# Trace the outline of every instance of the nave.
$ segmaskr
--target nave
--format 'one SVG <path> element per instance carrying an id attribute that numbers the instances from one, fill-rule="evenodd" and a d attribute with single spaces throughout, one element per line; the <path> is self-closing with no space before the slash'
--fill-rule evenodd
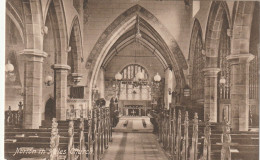
<path id="1" fill-rule="evenodd" d="M 103 160 L 168 160 L 163 150 L 159 144 L 157 140 L 158 136 L 157 138 L 153 133 L 130 133 L 116 132 L 114 133 L 113 134 L 113 141 L 110 146 L 108 150 L 104 153 Z"/>

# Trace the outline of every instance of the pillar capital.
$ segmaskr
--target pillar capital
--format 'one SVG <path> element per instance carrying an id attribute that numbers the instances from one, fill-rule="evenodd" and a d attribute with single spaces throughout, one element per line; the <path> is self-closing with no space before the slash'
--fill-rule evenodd
<path id="1" fill-rule="evenodd" d="M 54 64 L 53 66 L 52 64 L 52 69 L 57 70 L 70 70 L 71 68 L 71 67 L 65 64 Z"/>
<path id="2" fill-rule="evenodd" d="M 72 73 L 71 75 L 73 78 L 74 83 L 77 83 L 81 81 L 83 76 L 82 74 L 78 73 Z"/>
<path id="3" fill-rule="evenodd" d="M 245 54 L 232 54 L 228 56 L 227 55 L 227 60 L 232 64 L 247 63 L 254 59 L 255 56 L 253 54 L 249 53 Z"/>
<path id="4" fill-rule="evenodd" d="M 43 62 L 43 59 L 47 57 L 48 55 L 47 53 L 41 50 L 35 49 L 25 49 L 19 52 L 18 53 L 22 55 L 26 56 L 28 61 Z"/>
<path id="5" fill-rule="evenodd" d="M 221 69 L 219 68 L 205 68 L 203 69 L 204 75 L 204 76 L 209 77 L 217 77 L 218 71 L 219 73 Z"/>

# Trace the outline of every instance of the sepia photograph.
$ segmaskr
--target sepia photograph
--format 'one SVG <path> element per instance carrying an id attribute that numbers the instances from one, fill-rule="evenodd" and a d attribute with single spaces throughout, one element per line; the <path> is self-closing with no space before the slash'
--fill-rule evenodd
<path id="1" fill-rule="evenodd" d="M 0 95 L 2 108 L 0 115 L 3 122 L 0 126 L 2 142 L 1 155 L 0 159 L 7 160 L 259 160 L 259 90 L 260 12 L 259 7 L 260 1 L 215 0 L 2 0 L 0 35 L 4 39 L 1 43 L 1 73 L 2 91 Z"/>

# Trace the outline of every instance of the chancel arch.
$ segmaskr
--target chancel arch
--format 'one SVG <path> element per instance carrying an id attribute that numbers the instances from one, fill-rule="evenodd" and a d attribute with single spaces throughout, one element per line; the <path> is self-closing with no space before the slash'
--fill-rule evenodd
<path id="1" fill-rule="evenodd" d="M 169 66 L 170 62 L 161 46 L 157 43 L 155 39 L 151 33 L 149 33 L 145 30 L 145 26 L 142 25 L 142 23 L 140 23 L 140 32 L 142 36 L 138 39 L 139 44 L 145 47 L 151 51 L 159 60 L 162 65 L 163 65 L 164 69 L 165 69 Z M 135 35 L 136 33 L 136 29 L 137 28 L 133 27 L 132 28 L 120 37 L 114 44 L 109 51 L 108 54 L 104 60 L 103 64 L 101 65 L 105 67 L 115 55 L 123 49 L 130 44 L 135 43 L 136 41 Z M 142 19 L 140 19 L 140 22 L 142 22 Z"/>
<path id="2" fill-rule="evenodd" d="M 91 96 L 92 88 L 95 84 L 97 76 L 98 71 L 102 64 L 108 52 L 114 43 L 127 31 L 136 24 L 137 15 L 140 16 L 141 22 L 143 18 L 143 24 L 147 27 L 147 31 L 151 33 L 155 38 L 160 46 L 164 51 L 165 55 L 170 62 L 175 72 L 176 79 L 180 86 L 184 86 L 186 82 L 183 74 L 182 69 L 187 69 L 187 65 L 183 55 L 176 41 L 162 24 L 160 24 L 159 20 L 155 17 L 148 11 L 139 5 L 135 5 L 126 11 L 114 20 L 114 22 L 110 24 L 107 28 L 102 34 L 94 47 L 91 52 L 86 63 L 86 68 L 90 70 L 89 75 L 90 79 L 89 90 L 90 104 L 91 102 Z"/>

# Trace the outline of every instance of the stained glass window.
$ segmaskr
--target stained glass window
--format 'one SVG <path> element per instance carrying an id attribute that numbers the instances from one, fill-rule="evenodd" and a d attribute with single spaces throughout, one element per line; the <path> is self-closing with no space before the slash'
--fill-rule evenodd
<path id="1" fill-rule="evenodd" d="M 194 49 L 193 63 L 192 72 L 192 99 L 196 100 L 201 99 L 203 99 L 204 95 L 204 75 L 203 71 L 205 64 L 205 57 L 202 52 L 202 47 L 203 49 L 202 42 L 201 32 L 200 29 L 196 37 Z"/>
<path id="2" fill-rule="evenodd" d="M 219 98 L 222 99 L 230 99 L 230 75 L 231 69 L 230 64 L 227 60 L 226 58 L 230 53 L 230 39 L 228 35 L 227 36 L 228 22 L 226 18 L 225 17 L 227 16 L 224 16 L 224 19 L 220 36 L 219 51 L 219 57 L 218 61 L 219 67 L 221 70 L 219 73 L 218 80 L 218 84 L 221 77 L 225 78 L 226 82 L 227 83 L 220 85 L 219 83 L 218 86 Z"/>
<path id="3" fill-rule="evenodd" d="M 122 81 L 120 84 L 120 94 L 119 99 L 122 100 L 151 100 L 151 94 L 150 96 L 151 91 L 150 87 L 149 87 L 146 85 L 142 85 L 134 86 L 132 83 L 137 73 L 140 72 L 144 73 L 144 81 L 148 81 L 148 73 L 145 68 L 139 65 L 135 64 L 133 64 L 126 66 L 121 72 L 121 73 L 123 77 Z"/>

